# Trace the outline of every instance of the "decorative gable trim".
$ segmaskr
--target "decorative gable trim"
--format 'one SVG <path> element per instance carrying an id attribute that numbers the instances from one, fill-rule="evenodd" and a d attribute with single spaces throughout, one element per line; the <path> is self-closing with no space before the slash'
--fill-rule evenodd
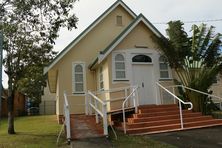
<path id="1" fill-rule="evenodd" d="M 121 6 L 134 18 L 136 18 L 137 15 L 121 0 L 118 0 L 110 7 L 101 15 L 90 25 L 77 37 L 67 46 L 62 50 L 48 66 L 44 68 L 44 74 L 46 74 L 54 65 L 60 61 L 63 57 L 67 53 L 83 38 L 98 24 L 109 14 L 116 8 L 119 6 Z"/>

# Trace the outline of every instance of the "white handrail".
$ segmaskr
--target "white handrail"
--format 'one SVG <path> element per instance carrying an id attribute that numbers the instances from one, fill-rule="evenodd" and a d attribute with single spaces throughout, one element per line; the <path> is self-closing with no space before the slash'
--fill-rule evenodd
<path id="1" fill-rule="evenodd" d="M 70 121 L 70 117 L 69 106 L 67 98 L 66 92 L 64 92 L 64 112 L 65 122 L 64 120 L 66 127 L 66 132 L 67 136 L 68 144 L 70 144 L 71 138 L 71 134 Z"/>
<path id="2" fill-rule="evenodd" d="M 92 97 L 98 101 L 103 105 L 107 104 L 105 103 L 91 92 L 92 91 L 88 91 L 88 94 L 92 96 Z"/>
<path id="3" fill-rule="evenodd" d="M 205 95 L 215 98 L 219 99 L 220 101 L 220 110 L 222 107 L 222 98 L 218 96 L 207 93 L 206 93 L 202 91 L 197 90 L 183 85 L 171 85 L 173 86 L 168 86 L 165 88 L 170 88 L 181 87 L 195 92 Z"/>
<path id="4" fill-rule="evenodd" d="M 222 98 L 218 96 L 213 95 L 208 93 L 206 93 L 202 91 L 197 90 L 192 88 L 181 85 L 181 87 L 186 88 L 186 89 L 194 91 L 199 93 L 202 94 L 212 97 L 222 100 Z"/>
<path id="5" fill-rule="evenodd" d="M 138 86 L 137 86 L 133 88 L 133 90 L 126 98 L 123 102 L 122 105 L 123 119 L 123 125 L 125 135 L 126 133 L 126 128 L 125 113 L 125 104 L 129 99 L 129 97 L 130 99 L 132 95 L 135 94 L 136 90 L 137 92 Z M 134 100 L 136 99 L 134 98 L 138 96 L 137 95 L 133 97 L 133 100 L 136 113 L 137 111 L 138 104 L 135 103 L 139 101 Z"/>
<path id="6" fill-rule="evenodd" d="M 94 94 L 98 94 L 107 93 L 111 93 L 125 90 L 126 89 L 134 88 L 134 86 L 130 86 L 126 87 L 122 87 L 114 88 L 106 90 L 98 91 L 93 91 Z"/>
<path id="7" fill-rule="evenodd" d="M 156 84 L 167 92 L 179 101 L 186 105 L 189 104 L 190 105 L 190 109 L 189 107 L 188 110 L 192 110 L 193 106 L 194 105 L 190 102 L 185 102 L 178 97 L 167 89 L 157 82 L 156 83 Z"/>
<path id="8" fill-rule="evenodd" d="M 180 114 L 181 128 L 182 130 L 184 128 L 183 124 L 183 120 L 182 109 L 181 103 L 185 104 L 189 104 L 190 106 L 191 107 L 187 109 L 190 110 L 193 108 L 193 104 L 190 102 L 185 102 L 178 97 L 167 89 L 157 82 L 156 81 L 156 85 L 160 87 L 175 98 L 179 101 L 179 106 Z"/>
<path id="9" fill-rule="evenodd" d="M 96 118 L 96 123 L 100 122 L 99 121 L 98 116 L 98 113 L 103 119 L 103 123 L 104 135 L 108 136 L 106 135 L 108 135 L 108 130 L 107 115 L 107 104 L 108 103 L 104 102 L 96 96 L 90 91 L 88 91 L 88 95 L 92 97 L 91 98 L 94 98 L 94 103 L 96 104 L 92 104 L 92 100 L 90 98 L 90 103 L 89 104 L 91 107 L 92 108 L 95 110 Z M 97 102 L 99 102 L 102 106 L 102 111 L 99 110 Z"/>

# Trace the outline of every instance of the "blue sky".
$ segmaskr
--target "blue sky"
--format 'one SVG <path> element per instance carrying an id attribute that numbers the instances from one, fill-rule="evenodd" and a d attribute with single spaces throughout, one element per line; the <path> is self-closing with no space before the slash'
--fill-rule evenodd
<path id="1" fill-rule="evenodd" d="M 222 5 L 222 0 L 122 0 L 137 14 L 142 13 L 161 33 L 165 35 L 165 30 L 168 26 L 165 24 L 154 24 L 160 22 L 168 22 L 172 20 L 192 21 L 207 20 L 222 19 L 221 7 Z M 60 37 L 56 40 L 56 44 L 53 50 L 60 51 L 63 49 L 78 35 L 89 25 L 100 15 L 117 0 L 80 0 L 76 2 L 73 10 L 79 19 L 78 25 L 77 23 L 78 28 L 71 31 L 69 31 L 66 29 L 61 29 L 60 33 Z M 216 32 L 222 33 L 222 20 L 217 22 L 207 22 L 207 24 L 212 25 L 216 27 Z M 3 76 L 3 83 L 4 87 L 7 87 L 7 78 L 5 74 Z M 189 32 L 192 23 L 187 23 L 189 24 L 185 24 L 185 29 Z M 200 24 L 199 22 L 195 24 Z"/>

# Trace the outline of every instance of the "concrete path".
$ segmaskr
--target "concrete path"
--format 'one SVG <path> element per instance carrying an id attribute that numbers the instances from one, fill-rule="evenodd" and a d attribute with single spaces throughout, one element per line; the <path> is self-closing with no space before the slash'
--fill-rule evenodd
<path id="1" fill-rule="evenodd" d="M 95 117 L 96 116 L 77 115 L 71 115 L 71 134 L 72 138 L 71 147 L 74 148 L 112 148 L 112 144 L 105 138 L 103 134 L 103 128 L 102 124 L 96 124 Z"/>
<path id="2" fill-rule="evenodd" d="M 112 144 L 104 137 L 100 137 L 102 138 L 89 138 L 77 140 L 72 141 L 71 146 L 71 148 L 112 148 Z"/>
<path id="3" fill-rule="evenodd" d="M 103 128 L 102 124 L 96 124 L 95 117 L 95 116 L 77 115 L 71 115 L 71 136 L 73 140 L 78 139 L 92 138 L 97 137 L 102 137 L 103 135 Z"/>
<path id="4" fill-rule="evenodd" d="M 166 133 L 151 135 L 146 135 L 149 137 L 155 140 L 164 142 L 175 146 L 181 148 L 222 148 L 222 126 L 218 126 L 218 127 L 205 128 L 192 130 L 176 132 Z"/>

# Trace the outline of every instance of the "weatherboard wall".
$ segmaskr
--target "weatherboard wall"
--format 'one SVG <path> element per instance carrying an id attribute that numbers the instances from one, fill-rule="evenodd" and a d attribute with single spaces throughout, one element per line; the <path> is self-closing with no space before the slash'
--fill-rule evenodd
<path id="1" fill-rule="evenodd" d="M 68 95 L 74 95 L 70 97 L 69 96 L 68 100 L 71 105 L 70 110 L 71 108 L 71 113 L 79 114 L 84 113 L 85 109 L 83 105 L 80 105 L 84 104 L 85 94 L 73 94 L 72 89 L 72 63 L 76 62 L 85 63 L 86 80 L 85 85 L 85 90 L 96 90 L 97 87 L 96 84 L 95 74 L 88 69 L 89 64 L 97 57 L 100 51 L 107 47 L 116 36 L 134 19 L 120 6 L 119 6 L 109 14 L 96 26 L 79 42 L 65 55 L 62 58 L 52 69 L 60 71 L 57 80 L 57 84 L 59 84 L 57 91 L 59 91 L 58 96 L 57 96 L 59 100 L 57 106 L 58 104 L 57 111 L 57 115 L 63 114 L 63 99 L 64 101 L 63 95 L 64 89 Z M 123 15 L 123 26 L 117 26 L 116 24 L 116 15 Z"/>

